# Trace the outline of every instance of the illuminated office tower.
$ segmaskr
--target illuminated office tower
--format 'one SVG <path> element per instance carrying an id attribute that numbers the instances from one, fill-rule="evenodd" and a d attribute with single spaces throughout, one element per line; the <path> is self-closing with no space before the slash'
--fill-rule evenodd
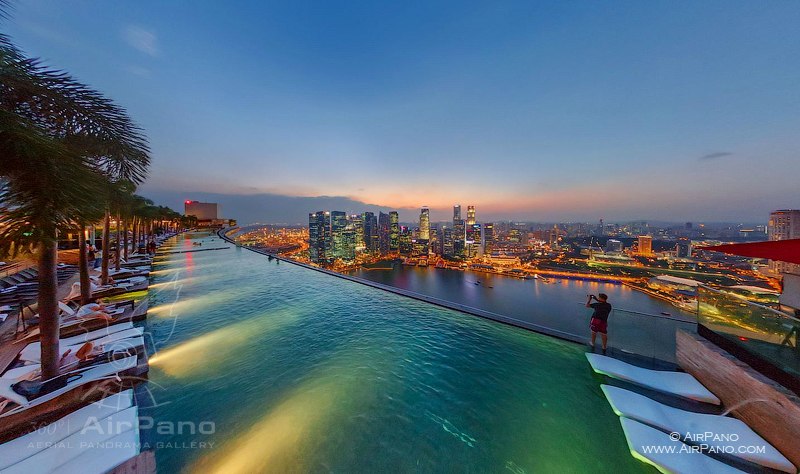
<path id="1" fill-rule="evenodd" d="M 456 204 L 453 208 L 453 221 L 454 223 L 459 220 L 461 220 L 461 208 L 460 204 Z"/>
<path id="2" fill-rule="evenodd" d="M 351 262 L 355 260 L 356 252 L 356 235 L 355 228 L 352 223 L 348 223 L 343 231 L 341 240 L 342 244 L 341 256 L 340 258 L 346 262 Z"/>
<path id="3" fill-rule="evenodd" d="M 345 228 L 347 225 L 347 216 L 345 212 L 339 211 L 330 211 L 331 232 L 331 248 L 332 250 L 330 258 L 335 259 L 344 259 L 345 252 L 344 234 Z"/>
<path id="4" fill-rule="evenodd" d="M 309 214 L 309 257 L 312 262 L 319 264 L 326 263 L 329 257 L 328 252 L 330 248 L 330 223 L 331 225 L 330 213 L 326 211 L 317 211 L 319 212 Z"/>
<path id="5" fill-rule="evenodd" d="M 467 258 L 473 258 L 482 254 L 481 243 L 481 225 L 479 224 L 466 225 L 467 233 L 467 237 L 465 241 L 465 249 L 464 253 Z"/>
<path id="6" fill-rule="evenodd" d="M 365 212 L 362 214 L 364 229 L 364 242 L 367 252 L 378 252 L 378 225 L 376 216 L 371 212 Z"/>
<path id="7" fill-rule="evenodd" d="M 399 233 L 398 238 L 399 253 L 404 256 L 411 255 L 413 249 L 411 232 L 409 230 L 407 226 L 402 226 Z"/>
<path id="8" fill-rule="evenodd" d="M 354 231 L 355 251 L 357 254 L 365 251 L 366 249 L 364 238 L 364 223 L 363 216 L 359 214 L 352 214 L 349 219 L 350 223 L 353 227 Z"/>
<path id="9" fill-rule="evenodd" d="M 389 233 L 389 252 L 397 252 L 399 249 L 399 217 L 397 211 L 389 211 L 389 220 L 390 224 Z"/>
<path id="10" fill-rule="evenodd" d="M 421 210 L 419 220 L 419 239 L 425 240 L 426 242 L 430 240 L 430 224 L 429 207 L 422 207 Z"/>
<path id="11" fill-rule="evenodd" d="M 768 240 L 772 241 L 794 239 L 800 238 L 800 210 L 778 210 L 771 213 L 769 219 L 767 232 Z M 800 265 L 779 261 L 770 260 L 769 265 L 769 269 L 773 274 L 778 275 L 782 273 L 793 273 L 800 274 Z"/>
<path id="12" fill-rule="evenodd" d="M 380 211 L 378 218 L 378 249 L 381 255 L 386 255 L 389 253 L 390 241 L 390 220 L 389 215 Z"/>
<path id="13" fill-rule="evenodd" d="M 485 223 L 483 226 L 484 253 L 490 255 L 494 249 L 495 245 L 494 223 Z"/>
<path id="14" fill-rule="evenodd" d="M 641 255 L 653 255 L 652 244 L 652 237 L 647 235 L 640 235 L 638 238 L 638 253 Z"/>
<path id="15" fill-rule="evenodd" d="M 468 205 L 467 212 L 467 217 L 466 222 L 467 226 L 475 225 L 476 221 L 475 208 L 473 205 Z"/>
<path id="16" fill-rule="evenodd" d="M 446 257 L 454 257 L 454 252 L 453 229 L 454 228 L 446 226 L 442 228 L 442 255 Z"/>

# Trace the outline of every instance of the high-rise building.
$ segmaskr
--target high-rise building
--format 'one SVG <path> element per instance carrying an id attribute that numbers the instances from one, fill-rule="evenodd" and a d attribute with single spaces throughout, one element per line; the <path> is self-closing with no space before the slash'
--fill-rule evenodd
<path id="1" fill-rule="evenodd" d="M 386 255 L 389 253 L 390 245 L 390 218 L 388 214 L 380 212 L 378 218 L 378 249 L 381 255 Z"/>
<path id="2" fill-rule="evenodd" d="M 453 257 L 463 257 L 465 250 L 466 228 L 466 222 L 461 217 L 461 208 L 460 204 L 454 205 L 453 222 Z"/>
<path id="3" fill-rule="evenodd" d="M 461 220 L 461 208 L 460 204 L 456 204 L 453 208 L 453 221 Z"/>
<path id="4" fill-rule="evenodd" d="M 350 216 L 350 223 L 354 230 L 355 251 L 357 254 L 364 252 L 366 249 L 364 238 L 364 223 L 363 216 L 359 214 L 354 214 Z"/>
<path id="5" fill-rule="evenodd" d="M 421 210 L 419 220 L 419 228 L 420 230 L 419 234 L 419 238 L 426 241 L 430 240 L 430 213 L 428 207 L 422 207 Z"/>
<path id="6" fill-rule="evenodd" d="M 484 223 L 483 228 L 484 250 L 484 254 L 490 255 L 495 247 L 495 242 L 494 223 Z"/>
<path id="7" fill-rule="evenodd" d="M 389 248 L 390 252 L 397 252 L 399 249 L 399 217 L 397 211 L 389 211 L 390 230 L 389 237 L 390 239 L 389 244 Z"/>
<path id="8" fill-rule="evenodd" d="M 441 252 L 443 256 L 453 258 L 454 254 L 453 228 L 446 226 L 442 228 L 442 252 Z"/>
<path id="9" fill-rule="evenodd" d="M 652 243 L 652 236 L 646 235 L 640 235 L 638 238 L 638 254 L 648 256 L 653 254 Z"/>
<path id="10" fill-rule="evenodd" d="M 406 256 L 411 255 L 413 249 L 411 232 L 409 230 L 407 226 L 402 226 L 399 233 L 398 238 L 399 254 Z"/>
<path id="11" fill-rule="evenodd" d="M 319 264 L 327 263 L 329 257 L 328 253 L 331 246 L 330 240 L 330 213 L 326 211 L 317 211 L 319 212 L 309 214 L 309 257 L 312 262 Z"/>
<path id="12" fill-rule="evenodd" d="M 800 238 L 800 210 L 778 210 L 771 213 L 769 219 L 767 232 L 768 240 L 772 241 L 794 239 Z M 780 261 L 770 260 L 769 267 L 770 272 L 776 275 L 784 273 L 793 273 L 800 274 L 800 265 Z"/>
<path id="13" fill-rule="evenodd" d="M 466 222 L 467 226 L 475 225 L 476 221 L 475 208 L 473 205 L 468 205 L 467 212 L 467 217 Z"/>
<path id="14" fill-rule="evenodd" d="M 465 256 L 468 258 L 473 258 L 482 254 L 483 252 L 481 245 L 481 225 L 479 224 L 466 225 L 467 231 L 467 238 L 465 241 Z"/>
<path id="15" fill-rule="evenodd" d="M 344 259 L 348 251 L 347 251 L 344 239 L 344 232 L 348 223 L 346 213 L 341 211 L 331 211 L 330 214 L 331 232 L 331 254 L 328 258 L 337 259 Z"/>
<path id="16" fill-rule="evenodd" d="M 676 254 L 678 258 L 687 258 L 691 257 L 692 253 L 692 244 L 691 239 L 683 237 L 684 238 L 680 238 L 676 244 Z"/>
<path id="17" fill-rule="evenodd" d="M 364 240 L 366 251 L 371 252 L 377 252 L 379 247 L 377 217 L 371 212 L 365 212 L 362 214 L 364 230 Z"/>

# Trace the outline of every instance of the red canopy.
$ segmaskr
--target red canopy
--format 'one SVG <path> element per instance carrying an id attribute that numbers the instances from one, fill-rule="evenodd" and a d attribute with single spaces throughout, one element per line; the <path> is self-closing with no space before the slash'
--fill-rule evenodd
<path id="1" fill-rule="evenodd" d="M 787 240 L 770 241 L 712 246 L 703 247 L 699 247 L 700 250 L 718 251 L 729 254 L 757 258 L 763 258 L 782 261 L 791 263 L 800 264 L 800 239 L 791 239 Z"/>

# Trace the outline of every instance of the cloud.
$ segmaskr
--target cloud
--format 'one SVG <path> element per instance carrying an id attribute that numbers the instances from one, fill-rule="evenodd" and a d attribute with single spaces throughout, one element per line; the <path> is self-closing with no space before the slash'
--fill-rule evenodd
<path id="1" fill-rule="evenodd" d="M 729 156 L 733 155 L 733 153 L 729 152 L 713 152 L 699 157 L 699 160 L 704 161 L 708 160 L 712 160 Z"/>
<path id="2" fill-rule="evenodd" d="M 137 66 L 131 65 L 132 66 L 128 66 L 125 68 L 129 73 L 142 77 L 150 77 L 150 71 L 149 69 Z"/>
<path id="3" fill-rule="evenodd" d="M 123 32 L 123 37 L 128 44 L 134 48 L 150 56 L 158 56 L 159 52 L 157 41 L 157 37 L 155 33 L 149 30 L 133 25 L 129 25 Z"/>

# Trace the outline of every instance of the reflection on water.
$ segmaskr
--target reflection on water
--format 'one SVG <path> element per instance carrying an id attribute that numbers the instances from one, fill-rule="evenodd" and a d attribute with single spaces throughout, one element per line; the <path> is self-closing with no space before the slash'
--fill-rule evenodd
<path id="1" fill-rule="evenodd" d="M 237 363 L 236 357 L 241 354 L 241 346 L 255 338 L 259 338 L 297 320 L 299 316 L 298 312 L 285 310 L 262 314 L 252 319 L 233 323 L 228 326 L 212 331 L 170 347 L 155 354 L 149 360 L 151 366 L 157 367 L 173 377 L 187 377 L 213 374 L 226 365 Z"/>
<path id="2" fill-rule="evenodd" d="M 432 413 L 426 410 L 426 416 L 435 423 L 441 426 L 442 429 L 470 447 L 474 447 L 477 441 L 466 433 L 462 432 L 457 428 L 448 420 Z"/>
<path id="3" fill-rule="evenodd" d="M 363 397 L 370 393 L 368 388 L 358 384 L 354 368 L 331 363 L 310 376 L 308 380 L 298 386 L 265 412 L 249 429 L 223 444 L 193 465 L 191 471 L 200 473 L 243 474 L 258 472 L 306 472 L 312 469 L 306 462 L 312 457 L 315 446 L 323 442 L 328 431 L 337 429 L 337 417 L 346 417 L 350 415 L 341 408 L 355 402 L 364 403 Z"/>

